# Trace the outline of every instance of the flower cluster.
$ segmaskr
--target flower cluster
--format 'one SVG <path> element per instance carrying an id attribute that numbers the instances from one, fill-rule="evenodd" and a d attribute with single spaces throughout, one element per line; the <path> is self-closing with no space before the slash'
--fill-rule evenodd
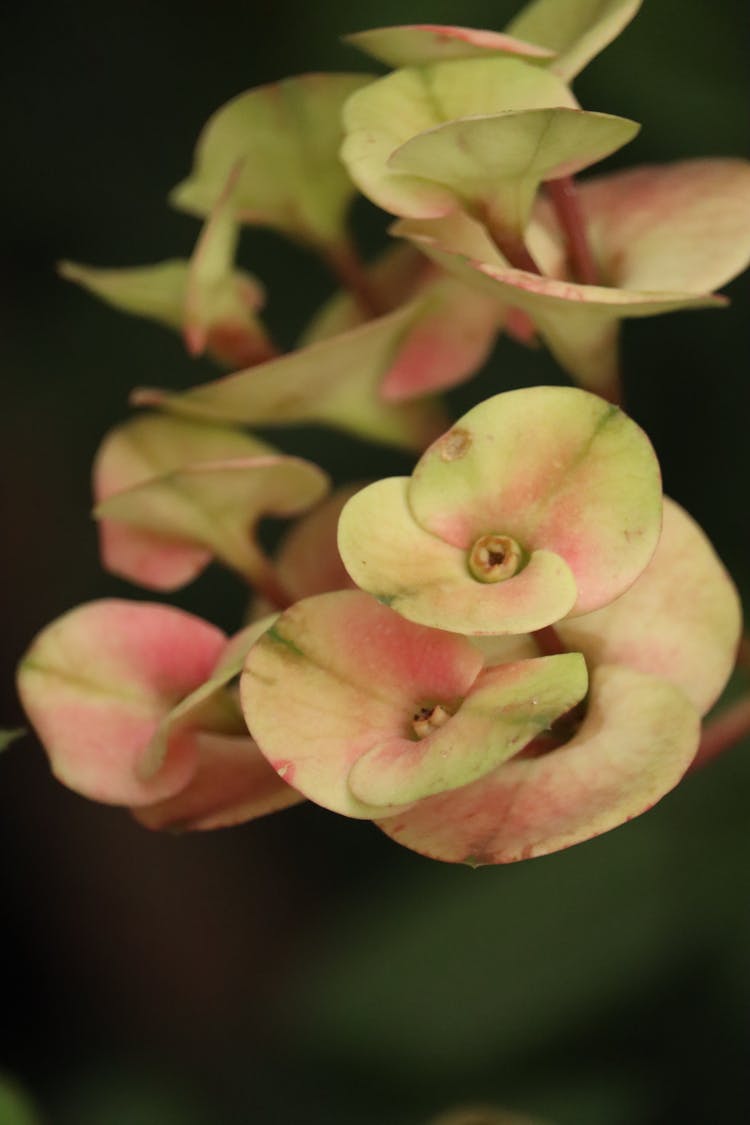
<path id="1" fill-rule="evenodd" d="M 713 291 L 745 267 L 750 256 L 750 164 L 741 160 L 697 160 L 575 181 L 573 177 L 626 144 L 639 130 L 633 121 L 580 107 L 570 83 L 636 14 L 639 0 L 609 0 L 595 10 L 581 0 L 534 0 L 503 33 L 432 24 L 381 28 L 348 37 L 391 73 L 306 75 L 248 91 L 218 110 L 200 134 L 192 173 L 172 193 L 172 203 L 205 221 L 191 259 L 110 271 L 65 262 L 62 273 L 121 309 L 157 320 L 181 333 L 191 356 L 206 353 L 230 372 L 181 393 L 140 387 L 132 401 L 151 408 L 107 435 L 95 460 L 94 491 L 103 566 L 153 591 L 176 591 L 216 560 L 252 589 L 248 624 L 229 640 L 211 624 L 168 606 L 111 599 L 78 607 L 41 631 L 19 666 L 20 696 L 60 781 L 90 798 L 128 807 L 150 827 L 215 828 L 309 800 L 348 817 L 371 819 L 398 843 L 441 861 L 498 864 L 554 851 L 613 828 L 652 806 L 682 778 L 699 748 L 702 718 L 719 698 L 733 667 L 742 621 L 735 588 L 700 527 L 662 492 L 658 461 L 646 434 L 621 410 L 616 338 L 622 318 L 724 303 Z M 294 350 L 283 354 L 262 320 L 264 286 L 235 264 L 241 224 L 268 226 L 322 256 L 343 287 L 311 321 Z M 332 489 L 327 472 L 244 431 L 303 424 L 325 425 L 417 454 L 413 474 Z M 503 329 L 523 345 L 542 340 L 579 387 L 534 387 L 495 394 L 453 422 L 440 393 L 474 376 Z M 394 217 L 395 244 L 369 266 L 359 260 L 346 217 L 356 188 Z M 274 559 L 265 554 L 257 528 L 267 515 L 295 520 Z"/>

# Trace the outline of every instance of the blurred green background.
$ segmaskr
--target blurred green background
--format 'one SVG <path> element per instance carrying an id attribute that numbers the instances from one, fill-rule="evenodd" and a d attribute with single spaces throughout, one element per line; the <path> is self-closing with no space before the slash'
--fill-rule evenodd
<path id="1" fill-rule="evenodd" d="M 121 812 L 97 807 L 67 792 L 51 779 L 39 747 L 27 740 L 8 750 L 1 763 L 2 929 L 2 1068 L 26 1089 L 48 1125 L 219 1125 L 248 1122 L 311 1125 L 423 1125 L 433 1113 L 463 1102 L 488 1102 L 544 1116 L 558 1125 L 660 1125 L 750 1121 L 748 1002 L 750 998 L 750 746 L 735 748 L 644 817 L 599 840 L 545 859 L 501 869 L 451 869 L 402 851 L 372 828 L 307 806 L 230 832 L 187 838 L 150 835 Z M 513 0 L 389 0 L 323 3 L 105 4 L 76 0 L 70 5 L 16 6 L 5 15 L 2 73 L 6 84 L 3 193 L 1 487 L 3 611 L 0 727 L 19 721 L 12 681 L 14 663 L 37 629 L 75 603 L 102 595 L 140 595 L 99 570 L 87 477 L 100 436 L 125 415 L 128 390 L 136 383 L 181 386 L 208 376 L 166 331 L 119 315 L 54 277 L 53 263 L 62 256 L 97 265 L 135 265 L 190 252 L 196 222 L 166 209 L 165 193 L 186 173 L 198 128 L 218 104 L 247 87 L 309 69 L 367 69 L 367 62 L 336 41 L 344 31 L 393 22 L 439 21 L 500 28 L 514 10 Z M 733 308 L 630 323 L 624 341 L 627 401 L 660 453 L 667 489 L 703 523 L 747 596 L 750 579 L 747 514 L 750 342 L 748 277 L 728 286 Z M 647 0 L 637 22 L 585 72 L 576 89 L 585 106 L 634 117 L 645 124 L 641 136 L 609 165 L 707 155 L 748 155 L 747 0 Z M 265 232 L 247 232 L 242 258 L 270 289 L 269 319 L 276 334 L 288 344 L 331 283 L 313 259 Z M 309 430 L 286 442 L 345 478 L 409 470 L 408 458 Z M 550 358 L 500 341 L 488 371 L 454 397 L 457 410 L 494 391 L 531 382 L 565 382 Z M 244 597 L 231 578 L 212 572 L 174 600 L 233 629 Z M 355 217 L 366 247 L 383 241 L 384 218 L 360 204 Z M 13 1121 L 0 1101 L 0 1125 Z"/>

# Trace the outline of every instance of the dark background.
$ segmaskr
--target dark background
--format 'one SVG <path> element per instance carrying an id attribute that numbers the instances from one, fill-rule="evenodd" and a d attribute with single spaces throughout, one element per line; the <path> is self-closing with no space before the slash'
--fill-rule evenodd
<path id="1" fill-rule="evenodd" d="M 148 834 L 122 812 L 88 804 L 51 780 L 40 748 L 28 738 L 0 761 L 1 937 L 1 1065 L 28 1089 L 49 1125 L 223 1125 L 230 1122 L 419 1125 L 446 1106 L 478 1100 L 545 1115 L 558 1125 L 659 1125 L 748 1121 L 750 777 L 747 747 L 738 747 L 638 820 L 590 844 L 532 863 L 475 872 L 431 863 L 396 847 L 368 823 L 351 822 L 308 806 L 228 832 L 184 838 Z M 74 604 L 97 596 L 140 594 L 100 571 L 88 508 L 90 460 L 104 432 L 125 416 L 128 390 L 135 384 L 182 386 L 207 377 L 166 330 L 119 315 L 54 277 L 53 263 L 62 256 L 97 265 L 133 265 L 189 253 L 198 225 L 165 207 L 165 194 L 188 170 L 197 129 L 219 104 L 244 88 L 308 69 L 367 69 L 367 61 L 336 42 L 338 34 L 374 24 L 430 20 L 499 28 L 515 8 L 511 0 L 327 3 L 78 3 L 19 7 L 5 16 L 0 73 L 5 84 L 1 325 L 2 727 L 20 719 L 12 687 L 13 665 L 38 628 Z M 730 311 L 683 314 L 628 324 L 624 342 L 627 402 L 658 448 L 668 490 L 700 520 L 748 594 L 748 279 L 729 285 Z M 639 19 L 586 72 L 575 88 L 585 106 L 637 118 L 644 132 L 612 165 L 704 155 L 747 155 L 747 0 L 647 0 Z M 272 329 L 288 344 L 330 283 L 314 260 L 267 233 L 252 231 L 243 241 L 243 263 L 268 283 Z M 535 382 L 565 382 L 552 360 L 502 340 L 487 373 L 455 396 L 456 410 L 499 389 Z M 408 459 L 308 430 L 287 442 L 345 477 L 408 471 Z M 244 598 L 232 579 L 213 571 L 174 600 L 232 629 Z M 355 214 L 367 247 L 382 241 L 384 220 L 362 204 Z"/>

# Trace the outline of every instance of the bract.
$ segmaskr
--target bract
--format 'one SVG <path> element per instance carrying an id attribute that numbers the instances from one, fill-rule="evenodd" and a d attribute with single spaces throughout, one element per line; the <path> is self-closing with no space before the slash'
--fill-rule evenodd
<path id="1" fill-rule="evenodd" d="M 636 582 L 613 603 L 593 613 L 558 623 L 557 631 L 566 648 L 582 652 L 590 664 L 622 664 L 668 681 L 680 688 L 702 716 L 711 708 L 723 690 L 734 666 L 742 627 L 741 605 L 735 586 L 703 531 L 679 505 L 665 496 L 662 533 L 655 554 Z"/>
<path id="2" fill-rule="evenodd" d="M 495 765 L 517 751 L 583 698 L 588 683 L 583 659 L 576 653 L 527 661 L 482 672 L 482 654 L 464 638 L 414 625 L 359 591 L 342 591 L 306 599 L 285 612 L 249 653 L 241 681 L 242 708 L 260 748 L 280 775 L 320 805 L 353 817 L 368 818 L 439 792 L 456 789 L 493 770 Z"/>
<path id="3" fill-rule="evenodd" d="M 280 454 L 264 443 L 233 430 L 160 415 L 139 417 L 114 430 L 104 441 L 94 466 L 95 514 L 101 525 L 102 560 L 109 570 L 154 589 L 173 590 L 193 579 L 214 556 L 254 584 L 263 585 L 269 566 L 255 539 L 256 524 L 265 515 L 290 516 L 306 510 L 323 497 L 330 486 L 326 474 L 310 462 Z"/>
<path id="4" fill-rule="evenodd" d="M 571 80 L 598 54 L 619 35 L 640 9 L 643 0 L 533 0 L 507 25 L 506 32 L 512 36 L 529 40 L 556 52 L 550 67 L 564 79 Z"/>
<path id="5" fill-rule="evenodd" d="M 646 811 L 681 779 L 695 754 L 701 733 L 697 711 L 679 689 L 667 682 L 618 665 L 600 665 L 593 669 L 586 715 L 576 735 L 566 744 L 538 757 L 516 757 L 481 779 L 456 791 L 433 796 L 398 814 L 378 821 L 380 828 L 395 841 L 432 858 L 475 866 L 512 862 L 560 850 L 609 830 Z"/>
<path id="6" fill-rule="evenodd" d="M 433 217 L 461 207 L 487 224 L 499 246 L 521 244 L 540 183 L 576 173 L 616 151 L 635 136 L 640 128 L 636 122 L 606 114 L 586 112 L 580 109 L 556 106 L 454 120 L 412 137 L 390 154 L 387 167 L 392 171 L 443 186 L 450 192 L 452 206 L 404 211 L 416 218 Z"/>
<path id="7" fill-rule="evenodd" d="M 196 145 L 193 173 L 173 190 L 170 199 L 176 207 L 204 217 L 210 212 L 238 161 L 242 162 L 233 196 L 234 213 L 241 222 L 272 227 L 303 242 L 324 247 L 340 244 L 345 238 L 345 216 L 354 189 L 337 155 L 341 140 L 340 111 L 347 98 L 371 79 L 363 74 L 307 74 L 250 90 L 225 103 L 207 122 Z"/>
<path id="8" fill-rule="evenodd" d="M 191 260 L 170 260 L 150 266 L 120 269 L 101 269 L 70 262 L 60 262 L 59 273 L 66 279 L 77 283 L 116 308 L 160 323 L 184 335 L 189 349 L 195 355 L 206 350 L 217 362 L 231 367 L 248 366 L 273 353 L 273 347 L 256 313 L 265 303 L 265 293 L 257 278 L 233 267 L 235 244 L 227 228 L 228 219 L 221 209 L 207 221 Z"/>
<path id="9" fill-rule="evenodd" d="M 387 402 L 404 401 L 446 389 L 470 378 L 483 364 L 506 317 L 493 296 L 478 293 L 475 287 L 465 285 L 437 272 L 421 254 L 406 242 L 388 249 L 367 271 L 368 282 L 381 310 L 386 314 L 419 294 L 421 313 L 401 341 L 392 363 L 380 385 L 380 395 Z M 322 341 L 365 322 L 366 317 L 354 298 L 348 293 L 338 293 L 318 312 L 303 336 L 302 345 Z"/>
<path id="10" fill-rule="evenodd" d="M 395 312 L 282 357 L 178 394 L 146 388 L 135 392 L 132 400 L 138 404 L 157 405 L 172 413 L 192 418 L 250 425 L 281 426 L 293 423 L 325 423 L 386 444 L 421 449 L 438 434 L 444 419 L 441 411 L 428 402 L 393 405 L 384 401 L 378 390 L 393 364 L 405 335 L 423 314 L 423 304 L 418 299 Z"/>
<path id="11" fill-rule="evenodd" d="M 345 105 L 343 117 L 346 136 L 341 155 L 356 183 L 368 197 L 392 214 L 425 219 L 448 214 L 460 204 L 456 193 L 441 180 L 433 181 L 413 173 L 413 168 L 402 171 L 390 164 L 395 152 L 415 138 L 457 119 L 559 107 L 577 108 L 577 104 L 564 82 L 547 72 L 513 58 L 482 58 L 438 63 L 423 67 L 406 67 L 380 79 L 354 94 Z"/>
<path id="12" fill-rule="evenodd" d="M 554 52 L 537 44 L 526 42 L 498 32 L 451 25 L 410 24 L 369 29 L 345 35 L 343 39 L 372 57 L 394 68 L 422 65 L 452 59 L 462 59 L 492 55 L 512 55 L 533 62 L 545 63 L 554 57 Z"/>
<path id="13" fill-rule="evenodd" d="M 339 547 L 344 564 L 357 584 L 414 621 L 461 633 L 517 633 L 535 630 L 574 614 L 586 613 L 615 599 L 637 578 L 652 556 L 660 534 L 661 494 L 658 464 L 646 435 L 624 414 L 595 396 L 570 388 L 538 387 L 497 395 L 474 408 L 425 452 L 410 478 L 390 478 L 363 489 L 344 507 L 339 524 Z"/>
<path id="14" fill-rule="evenodd" d="M 190 354 L 200 356 L 206 349 L 222 357 L 233 368 L 250 366 L 274 355 L 275 349 L 254 313 L 257 306 L 254 290 L 237 278 L 233 270 L 239 238 L 239 228 L 234 215 L 234 194 L 241 168 L 238 163 L 205 223 L 189 265 L 185 295 L 183 335 Z"/>
<path id="15" fill-rule="evenodd" d="M 145 780 L 139 773 L 143 756 L 173 707 L 208 680 L 227 642 L 220 630 L 196 617 L 167 606 L 117 600 L 106 600 L 79 606 L 45 628 L 34 641 L 19 665 L 18 682 L 20 699 L 49 756 L 53 772 L 62 783 L 85 796 L 110 804 L 141 805 L 171 796 L 186 785 L 194 773 L 198 755 L 194 735 L 194 722 L 177 723 L 169 735 L 167 756 L 157 773 Z"/>
<path id="16" fill-rule="evenodd" d="M 132 810 L 136 819 L 147 828 L 172 831 L 207 830 L 229 827 L 290 807 L 303 801 L 303 796 L 281 779 L 269 765 L 251 738 L 197 732 L 195 738 L 198 754 L 196 773 L 186 788 L 169 798 Z"/>
<path id="17" fill-rule="evenodd" d="M 542 268 L 553 276 L 542 276 L 511 268 L 489 239 L 481 225 L 463 213 L 443 219 L 401 221 L 391 231 L 414 242 L 442 268 L 486 293 L 495 292 L 500 305 L 520 307 L 533 321 L 560 364 L 583 386 L 607 394 L 618 380 L 617 344 L 620 320 L 691 308 L 720 307 L 727 302 L 710 291 L 742 272 L 750 260 L 750 163 L 742 160 L 689 160 L 671 165 L 646 167 L 585 181 L 578 188 L 590 244 L 603 285 L 576 284 L 563 270 Z M 549 203 L 539 202 L 535 219 L 561 247 L 562 238 Z"/>
<path id="18" fill-rule="evenodd" d="M 209 828 L 237 823 L 296 803 L 302 798 L 272 771 L 248 735 L 233 695 L 226 687 L 239 672 L 248 650 L 274 619 L 259 621 L 228 642 L 221 631 L 193 616 L 167 606 L 107 599 L 78 607 L 46 628 L 35 640 L 19 667 L 19 692 L 26 711 L 45 746 L 56 777 L 75 792 L 105 803 L 131 806 L 139 820 L 151 827 Z"/>

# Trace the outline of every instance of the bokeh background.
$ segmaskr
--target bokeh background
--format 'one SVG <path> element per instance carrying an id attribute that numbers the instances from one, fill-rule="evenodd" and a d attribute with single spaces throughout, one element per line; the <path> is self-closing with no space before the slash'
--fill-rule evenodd
<path id="1" fill-rule="evenodd" d="M 421 1125 L 446 1106 L 481 1101 L 541 1115 L 560 1125 L 660 1125 L 750 1121 L 748 1072 L 750 979 L 750 745 L 735 748 L 636 822 L 568 852 L 503 869 L 454 870 L 401 850 L 372 827 L 306 806 L 235 830 L 195 838 L 148 834 L 120 811 L 96 807 L 51 780 L 40 748 L 28 738 L 0 760 L 2 1069 L 23 1085 L 47 1125 L 222 1125 L 235 1122 L 312 1125 Z M 112 4 L 75 0 L 69 5 L 16 5 L 3 16 L 4 131 L 0 456 L 2 619 L 1 727 L 20 720 L 12 685 L 14 663 L 37 629 L 77 602 L 104 595 L 141 596 L 100 571 L 89 508 L 89 464 L 103 433 L 125 416 L 128 390 L 137 383 L 180 387 L 209 376 L 165 330 L 118 314 L 56 278 L 52 264 L 62 256 L 97 265 L 133 265 L 190 253 L 197 223 L 166 208 L 166 192 L 187 172 L 197 129 L 220 103 L 245 88 L 309 69 L 367 69 L 367 61 L 337 41 L 342 32 L 378 24 L 424 20 L 500 28 L 516 7 L 511 0 L 345 0 Z M 748 278 L 728 286 L 732 308 L 628 323 L 624 343 L 627 402 L 656 443 L 668 490 L 705 525 L 746 596 L 749 592 L 747 488 L 750 350 Z M 647 0 L 637 22 L 584 73 L 576 89 L 585 106 L 634 117 L 645 124 L 641 136 L 609 165 L 707 155 L 748 155 L 747 0 Z M 311 256 L 256 230 L 244 236 L 242 261 L 269 285 L 271 328 L 288 345 L 331 283 Z M 345 478 L 408 471 L 409 458 L 316 431 L 286 435 L 286 443 Z M 533 382 L 566 382 L 551 360 L 501 340 L 485 375 L 453 396 L 457 411 L 492 392 Z M 174 601 L 234 629 L 244 596 L 233 579 L 212 571 Z M 354 213 L 364 245 L 373 251 L 384 239 L 385 218 L 360 204 Z"/>

